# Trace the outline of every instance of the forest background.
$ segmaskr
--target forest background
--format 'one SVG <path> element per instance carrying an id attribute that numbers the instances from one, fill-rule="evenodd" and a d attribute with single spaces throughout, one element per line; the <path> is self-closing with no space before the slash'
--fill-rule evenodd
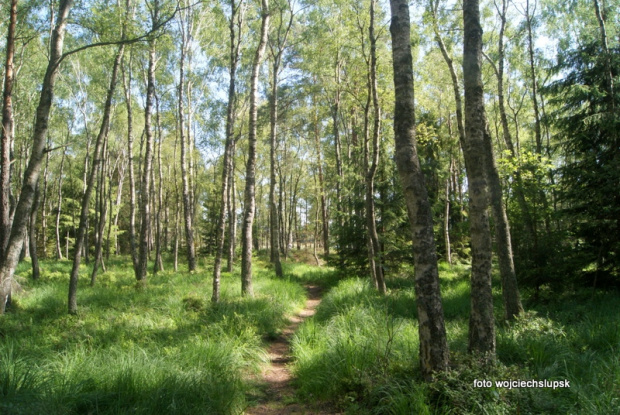
<path id="1" fill-rule="evenodd" d="M 397 20 L 407 2 L 361 1 L 256 1 L 202 2 L 157 0 L 142 2 L 12 0 L 3 6 L 0 30 L 8 36 L 0 52 L 4 56 L 0 212 L 0 312 L 9 311 L 0 328 L 5 397 L 28 388 L 15 379 L 19 358 L 12 356 L 18 336 L 19 319 L 46 301 L 35 302 L 37 290 L 53 288 L 55 297 L 68 294 L 64 310 L 83 319 L 91 290 L 116 284 L 115 265 L 125 260 L 124 286 L 134 279 L 138 298 L 161 282 L 157 277 L 202 281 L 200 294 L 177 292 L 185 307 L 216 311 L 215 304 L 230 301 L 232 280 L 241 283 L 242 298 L 254 298 L 254 277 L 271 272 L 283 282 L 296 274 L 290 258 L 303 258 L 330 271 L 326 282 L 386 310 L 386 350 L 392 350 L 395 303 L 411 290 L 410 318 L 420 319 L 427 288 L 442 285 L 444 311 L 428 314 L 438 327 L 427 339 L 408 328 L 421 352 L 410 364 L 420 372 L 412 376 L 393 359 L 380 375 L 390 379 L 431 378 L 434 371 L 453 373 L 479 366 L 510 373 L 510 364 L 543 373 L 571 359 L 558 360 L 558 348 L 601 351 L 600 367 L 618 362 L 618 310 L 589 314 L 587 327 L 575 327 L 570 347 L 555 342 L 572 337 L 560 322 L 534 315 L 537 307 L 555 307 L 562 302 L 587 309 L 593 304 L 612 308 L 620 281 L 620 144 L 618 140 L 618 1 L 419 1 L 410 6 L 410 70 L 395 60 Z M 407 116 L 414 127 L 414 147 L 428 202 L 428 243 L 417 245 L 414 205 L 426 198 L 409 187 L 400 168 L 398 70 L 411 74 L 414 109 Z M 456 376 L 432 380 L 439 390 L 376 391 L 376 373 L 339 387 L 301 386 L 308 394 L 329 390 L 326 397 L 353 406 L 372 389 L 375 408 L 402 391 L 406 404 L 446 408 Z M 617 407 L 618 369 L 613 370 L 590 403 L 593 413 Z M 490 398 L 498 408 L 537 410 L 543 399 L 501 394 Z M 482 32 L 477 53 L 478 75 L 468 70 L 468 37 L 474 9 Z M 482 116 L 476 145 L 469 81 L 477 76 L 484 88 L 477 114 Z M 506 338 L 525 331 L 530 350 L 506 352 Z M 445 293 L 455 289 L 472 290 L 462 293 L 466 305 L 451 309 Z M 559 397 L 553 409 L 573 408 L 591 389 L 579 396 Z M 490 397 L 469 389 L 463 407 L 479 404 Z M 468 320 L 458 341 L 450 317 Z M 451 350 L 467 349 L 476 361 L 457 355 L 449 360 L 448 343 Z M 423 281 L 422 254 L 436 271 Z M 299 356 L 299 377 L 313 378 Z M 245 406 L 242 392 L 233 411 Z M 497 254 L 497 266 L 491 267 L 491 252 Z M 543 340 L 529 332 L 541 329 Z"/>

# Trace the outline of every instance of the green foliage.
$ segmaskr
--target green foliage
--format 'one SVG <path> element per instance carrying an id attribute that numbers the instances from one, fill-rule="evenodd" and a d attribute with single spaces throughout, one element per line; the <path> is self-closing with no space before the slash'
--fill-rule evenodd
<path id="1" fill-rule="evenodd" d="M 617 49 L 606 53 L 596 42 L 580 46 L 562 55 L 556 70 L 568 72 L 565 77 L 551 85 L 547 91 L 558 108 L 553 117 L 565 163 L 558 171 L 561 178 L 560 197 L 562 204 L 562 220 L 566 221 L 567 239 L 561 253 L 564 259 L 577 270 L 577 275 L 585 276 L 583 282 L 602 285 L 620 284 L 620 201 L 618 190 L 620 186 L 620 153 L 619 140 L 620 120 L 617 109 L 620 105 L 620 95 L 615 87 L 613 96 L 609 95 L 608 75 L 616 76 L 620 70 L 620 62 Z"/>
<path id="2" fill-rule="evenodd" d="M 148 287 L 137 289 L 130 262 L 127 258 L 114 257 L 108 264 L 108 271 L 99 275 L 96 287 L 87 286 L 88 267 L 82 267 L 78 302 L 81 306 L 79 316 L 68 316 L 66 310 L 66 281 L 71 265 L 70 261 L 42 262 L 41 280 L 35 283 L 21 277 L 24 293 L 15 297 L 16 311 L 5 315 L 0 333 L 0 414 L 76 414 L 89 413 L 112 414 L 132 413 L 201 414 L 207 413 L 238 414 L 248 405 L 246 395 L 255 387 L 247 378 L 259 371 L 267 359 L 263 347 L 263 340 L 275 336 L 287 323 L 286 317 L 301 307 L 305 298 L 304 291 L 297 283 L 275 279 L 258 259 L 255 275 L 255 298 L 240 298 L 239 274 L 224 273 L 222 277 L 222 302 L 216 305 L 210 303 L 211 282 L 208 273 L 162 272 L 150 278 Z M 28 276 L 28 264 L 23 263 L 17 273 Z"/>

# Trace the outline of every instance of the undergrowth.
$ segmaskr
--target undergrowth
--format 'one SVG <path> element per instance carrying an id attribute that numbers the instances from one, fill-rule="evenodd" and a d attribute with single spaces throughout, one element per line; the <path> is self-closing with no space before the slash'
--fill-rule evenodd
<path id="1" fill-rule="evenodd" d="M 0 318 L 0 413 L 5 414 L 239 414 L 249 405 L 248 399 L 256 385 L 250 381 L 266 361 L 264 342 L 278 333 L 287 324 L 286 316 L 303 307 L 306 292 L 298 283 L 276 279 L 265 263 L 255 259 L 254 286 L 255 298 L 241 298 L 239 273 L 223 273 L 221 303 L 211 305 L 211 271 L 201 268 L 196 273 L 165 271 L 149 276 L 147 287 L 137 287 L 128 258 L 114 258 L 108 264 L 108 270 L 99 276 L 95 287 L 88 286 L 88 267 L 82 267 L 78 295 L 79 313 L 76 317 L 67 315 L 66 298 L 70 261 L 42 261 L 41 281 L 30 282 L 28 264 L 22 264 L 18 270 L 24 291 L 16 296 L 12 311 Z M 288 265 L 292 273 L 296 265 Z"/>
<path id="2" fill-rule="evenodd" d="M 300 397 L 308 401 L 317 399 L 330 400 L 348 413 L 403 414 L 620 414 L 620 300 L 618 293 L 583 294 L 573 293 L 545 305 L 530 305 L 528 313 L 510 324 L 501 321 L 501 294 L 498 281 L 494 283 L 497 329 L 497 363 L 488 368 L 466 353 L 469 310 L 469 293 L 468 270 L 465 266 L 441 264 L 440 273 L 448 339 L 451 351 L 451 370 L 436 377 L 432 383 L 425 383 L 419 375 L 417 326 L 413 282 L 405 276 L 389 279 L 389 294 L 382 297 L 372 288 L 367 279 L 351 278 L 342 281 L 325 296 L 314 317 L 303 324 L 293 339 L 294 367 Z M 570 388 L 504 388 L 494 382 L 504 380 L 527 380 L 570 381 Z M 481 380 L 491 381 L 491 387 L 476 387 Z"/>

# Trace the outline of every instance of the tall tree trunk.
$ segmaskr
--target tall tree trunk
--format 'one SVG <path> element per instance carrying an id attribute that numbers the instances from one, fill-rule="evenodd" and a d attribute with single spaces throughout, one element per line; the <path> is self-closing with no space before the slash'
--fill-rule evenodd
<path id="1" fill-rule="evenodd" d="M 229 22 L 230 45 L 229 56 L 229 80 L 225 144 L 223 161 L 222 184 L 220 198 L 220 210 L 216 232 L 216 253 L 214 262 L 213 279 L 212 302 L 219 302 L 220 288 L 221 266 L 224 248 L 226 224 L 226 215 L 229 214 L 229 229 L 233 229 L 234 225 L 229 204 L 235 197 L 231 188 L 234 182 L 234 130 L 236 115 L 236 72 L 239 60 L 241 31 L 243 19 L 243 0 L 236 5 L 234 0 L 230 0 L 231 18 Z M 229 249 L 228 262 L 229 272 L 232 271 L 232 256 L 230 252 L 234 250 L 234 236 L 232 231 L 229 237 Z"/>
<path id="2" fill-rule="evenodd" d="M 188 161 L 191 156 L 192 148 L 189 143 L 190 139 L 190 132 L 188 124 L 187 138 L 184 123 L 185 112 L 184 107 L 184 94 L 185 80 L 184 76 L 185 64 L 185 58 L 188 46 L 189 38 L 188 28 L 185 25 L 185 20 L 189 20 L 190 16 L 186 16 L 180 23 L 182 38 L 182 42 L 180 50 L 179 77 L 178 95 L 179 129 L 181 145 L 181 152 L 180 150 L 181 159 L 182 195 L 187 252 L 188 268 L 191 273 L 196 270 L 196 266 L 195 249 L 193 231 L 193 207 L 190 188 L 190 181 L 188 167 Z"/>
<path id="3" fill-rule="evenodd" d="M 452 173 L 453 163 L 452 157 L 450 158 L 449 167 L 448 177 L 446 178 L 445 191 L 444 195 L 445 199 L 444 218 L 444 238 L 446 257 L 447 262 L 452 265 L 450 238 L 449 226 L 450 224 L 450 177 Z"/>
<path id="4" fill-rule="evenodd" d="M 284 9 L 280 7 L 280 14 L 279 25 L 273 34 L 273 39 L 270 43 L 270 48 L 273 59 L 272 66 L 271 92 L 269 105 L 270 113 L 270 181 L 269 204 L 270 226 L 270 240 L 271 262 L 274 263 L 276 276 L 281 278 L 283 274 L 280 258 L 280 224 L 278 212 L 278 208 L 276 204 L 276 159 L 277 137 L 278 109 L 278 98 L 277 94 L 278 88 L 280 66 L 287 39 L 292 23 L 293 15 L 293 11 L 290 9 L 290 18 L 287 26 L 283 28 L 284 22 Z"/>
<path id="5" fill-rule="evenodd" d="M 483 356 L 490 364 L 495 356 L 495 334 L 491 280 L 491 238 L 488 215 L 489 199 L 489 186 L 486 171 L 487 158 L 485 152 L 485 132 L 487 125 L 484 103 L 484 94 L 481 76 L 482 30 L 480 22 L 479 0 L 464 0 L 463 5 L 464 31 L 464 45 L 463 64 L 465 103 L 465 144 L 463 148 L 469 186 L 470 208 L 470 227 L 472 254 L 471 295 L 471 309 L 469 327 L 469 351 Z"/>
<path id="6" fill-rule="evenodd" d="M 47 198 L 47 193 L 49 178 L 49 152 L 47 152 L 43 178 L 43 182 L 42 203 L 41 201 L 42 209 L 41 231 L 42 239 L 42 250 L 43 258 L 47 258 Z M 49 140 L 48 145 L 49 147 Z"/>
<path id="7" fill-rule="evenodd" d="M 255 211 L 255 182 L 256 158 L 258 94 L 258 76 L 261 63 L 266 47 L 269 23 L 270 18 L 268 0 L 262 0 L 262 20 L 260 37 L 253 63 L 251 79 L 249 119 L 248 150 L 246 169 L 246 182 L 244 200 L 244 211 L 242 237 L 242 265 L 241 276 L 242 294 L 253 298 L 252 275 L 252 248 L 253 242 L 252 235 Z"/>
<path id="8" fill-rule="evenodd" d="M 235 162 L 236 140 L 232 142 L 230 157 L 229 188 L 229 213 L 228 218 L 229 216 L 228 240 L 229 240 L 227 260 L 227 272 L 233 272 L 233 267 L 236 248 L 237 220 L 236 205 L 236 199 Z"/>
<path id="9" fill-rule="evenodd" d="M 121 211 L 122 198 L 123 192 L 124 182 L 126 171 L 125 172 L 126 167 L 124 159 L 120 164 L 119 169 L 119 174 L 117 192 L 116 196 L 115 205 L 117 208 L 114 219 L 113 224 L 115 231 L 115 254 L 120 256 L 120 251 L 118 234 L 119 230 L 118 227 L 118 223 Z M 112 176 L 108 179 L 112 182 Z"/>
<path id="10" fill-rule="evenodd" d="M 24 239 L 28 219 L 34 199 L 35 188 L 37 184 L 42 163 L 48 128 L 49 115 L 52 103 L 54 85 L 59 71 L 59 66 L 61 61 L 65 30 L 69 11 L 73 3 L 73 0 L 60 0 L 56 23 L 50 41 L 50 52 L 48 64 L 42 85 L 40 99 L 36 112 L 31 154 L 25 174 L 18 202 L 16 208 L 8 244 L 0 266 L 0 314 L 4 313 L 7 300 L 10 296 L 12 280 Z"/>
<path id="11" fill-rule="evenodd" d="M 125 97 L 125 101 L 127 113 L 127 147 L 129 186 L 129 205 L 130 209 L 129 220 L 129 233 L 130 251 L 135 275 L 138 279 L 138 261 L 136 239 L 136 225 L 135 221 L 136 199 L 136 185 L 134 171 L 133 148 L 134 137 L 133 134 L 133 115 L 131 95 L 131 81 L 132 71 L 131 60 L 132 54 L 130 54 L 128 69 L 126 74 L 124 63 L 122 66 L 122 72 L 123 86 Z M 129 8 L 129 0 L 127 0 L 127 8 Z"/>
<path id="12" fill-rule="evenodd" d="M 369 93 L 372 98 L 373 112 L 372 143 L 372 153 L 366 150 L 367 155 L 366 160 L 367 171 L 366 176 L 366 218 L 369 240 L 369 254 L 371 271 L 375 279 L 376 287 L 380 293 L 384 294 L 386 290 L 381 257 L 381 249 L 376 224 L 376 218 L 374 197 L 375 197 L 374 181 L 379 161 L 379 141 L 380 119 L 381 115 L 377 87 L 377 74 L 376 39 L 374 31 L 375 9 L 375 0 L 371 0 L 370 5 L 370 23 L 369 28 L 370 50 L 369 75 Z"/>
<path id="13" fill-rule="evenodd" d="M 329 256 L 329 225 L 327 215 L 327 208 L 324 184 L 323 165 L 321 154 L 320 127 L 318 114 L 315 114 L 314 125 L 314 137 L 317 154 L 317 162 L 319 193 L 322 225 L 323 251 L 325 256 Z"/>
<path id="14" fill-rule="evenodd" d="M 162 229 L 161 218 L 163 203 L 163 187 L 164 183 L 162 165 L 162 145 L 163 137 L 161 131 L 160 109 L 158 97 L 156 93 L 155 97 L 156 101 L 157 146 L 158 179 L 157 200 L 157 213 L 155 218 L 156 232 L 155 242 L 156 252 L 153 273 L 155 274 L 159 271 L 164 271 L 164 268 L 162 256 Z"/>
<path id="15" fill-rule="evenodd" d="M 151 42 L 149 53 L 149 59 L 147 79 L 147 88 L 145 114 L 145 149 L 142 173 L 141 200 L 141 204 L 140 208 L 141 218 L 137 280 L 142 283 L 146 284 L 149 248 L 149 236 L 151 229 L 151 208 L 150 203 L 153 154 L 154 140 L 152 128 L 152 118 L 155 83 L 155 65 L 156 53 L 155 42 Z M 155 16 L 152 20 L 156 21 L 158 11 L 155 7 Z"/>
<path id="16" fill-rule="evenodd" d="M 37 249 L 36 224 L 38 210 L 40 197 L 40 190 L 38 184 L 35 189 L 35 193 L 32 208 L 30 213 L 29 226 L 29 235 L 30 253 L 32 269 L 32 279 L 37 281 L 40 277 L 40 269 L 38 260 Z"/>
<path id="17" fill-rule="evenodd" d="M 514 264 L 509 224 L 503 200 L 503 193 L 501 183 L 495 162 L 492 140 L 487 126 L 485 127 L 486 167 L 490 193 L 492 210 L 495 221 L 495 230 L 497 241 L 498 259 L 502 284 L 502 289 L 506 319 L 512 320 L 523 311 L 518 289 Z M 502 0 L 500 15 L 501 22 L 498 45 L 499 61 L 496 71 L 498 83 L 498 101 L 502 128 L 504 139 L 513 157 L 516 157 L 505 108 L 504 89 L 504 37 L 506 21 L 507 0 Z M 517 183 L 515 191 L 526 220 L 536 250 L 537 252 L 537 233 L 523 191 L 523 185 L 520 172 L 516 171 L 515 176 Z"/>
<path id="18" fill-rule="evenodd" d="M 494 216 L 496 223 L 495 229 L 498 248 L 498 259 L 502 281 L 502 291 L 506 318 L 511 319 L 523 311 L 517 285 L 510 234 L 510 230 L 503 200 L 503 194 L 499 177 L 495 164 L 490 136 L 485 136 L 485 142 L 487 162 L 487 170 Z M 457 125 L 459 133 L 459 141 L 464 152 L 467 145 L 463 118 L 461 97 L 457 74 L 452 60 L 440 34 L 436 18 L 436 3 L 431 2 L 434 20 L 433 25 L 436 39 L 451 75 L 456 106 Z M 503 108 L 503 93 L 500 93 L 502 97 L 500 107 Z M 507 127 L 507 119 L 504 111 L 504 117 Z M 503 36 L 503 25 L 500 35 Z M 503 45 L 500 49 L 503 55 Z M 487 130 L 485 125 L 485 133 Z"/>
<path id="19" fill-rule="evenodd" d="M 112 102 L 118 71 L 123 54 L 124 46 L 120 46 L 116 55 L 114 62 L 109 86 L 105 103 L 103 116 L 99 133 L 96 139 L 95 148 L 93 152 L 93 162 L 86 183 L 86 187 L 83 196 L 81 206 L 80 220 L 75 242 L 73 265 L 70 277 L 68 299 L 68 310 L 69 314 L 77 314 L 77 289 L 82 247 L 84 246 L 90 199 L 99 164 L 104 155 L 103 151 L 109 130 L 111 113 Z"/>
<path id="20" fill-rule="evenodd" d="M 275 267 L 276 277 L 282 277 L 282 268 L 280 260 L 280 225 L 278 212 L 278 208 L 276 202 L 276 158 L 277 136 L 278 100 L 277 94 L 278 80 L 279 62 L 281 55 L 277 54 L 274 58 L 272 69 L 271 92 L 269 107 L 270 107 L 270 187 L 269 194 L 270 240 L 270 258 Z"/>
<path id="21" fill-rule="evenodd" d="M 542 137 L 541 120 L 538 99 L 538 84 L 535 65 L 534 54 L 534 43 L 532 29 L 532 23 L 533 17 L 530 12 L 530 1 L 526 0 L 526 6 L 525 15 L 528 34 L 528 53 L 530 68 L 530 72 L 532 84 L 532 100 L 535 118 L 535 129 L 536 151 L 539 156 L 542 155 Z M 536 8 L 536 3 L 533 7 Z"/>
<path id="22" fill-rule="evenodd" d="M 13 119 L 12 96 L 14 77 L 14 68 L 15 38 L 18 0 L 12 0 L 11 3 L 7 39 L 3 97 L 2 120 L 2 126 L 0 132 L 0 231 L 0 259 L 5 256 L 11 230 L 10 213 L 10 186 L 11 164 L 11 143 L 13 139 L 13 130 L 14 132 Z"/>
<path id="23" fill-rule="evenodd" d="M 99 170 L 99 182 L 96 200 L 98 215 L 98 219 L 95 228 L 95 247 L 93 268 L 91 274 L 90 285 L 94 287 L 99 266 L 101 265 L 103 272 L 105 272 L 105 265 L 103 259 L 103 239 L 107 216 L 106 189 L 106 179 L 108 167 L 108 150 L 107 135 L 104 140 L 100 165 Z"/>
<path id="24" fill-rule="evenodd" d="M 338 246 L 340 247 L 344 244 L 342 228 L 343 227 L 342 196 L 342 185 L 344 181 L 344 176 L 342 158 L 342 146 L 339 125 L 339 117 L 341 101 L 341 75 L 342 61 L 340 55 L 340 49 L 336 54 L 334 73 L 335 76 L 336 88 L 333 105 L 332 106 L 332 126 L 334 138 L 337 177 L 336 189 L 337 203 L 337 214 L 336 221 L 340 230 L 339 233 L 339 241 Z"/>
<path id="25" fill-rule="evenodd" d="M 416 299 L 419 324 L 420 364 L 422 372 L 426 379 L 430 379 L 433 372 L 447 370 L 449 362 L 449 355 L 438 276 L 437 257 L 434 239 L 431 209 L 417 153 L 415 131 L 413 83 L 413 67 L 411 51 L 410 22 L 408 0 L 390 0 L 392 18 L 390 29 L 392 40 L 392 48 L 395 94 L 394 126 L 396 162 L 407 205 L 410 225 L 412 230 Z"/>
<path id="26" fill-rule="evenodd" d="M 59 171 L 58 183 L 57 200 L 57 205 L 55 222 L 56 224 L 55 228 L 56 236 L 56 249 L 57 259 L 61 260 L 63 258 L 60 239 L 60 220 L 62 205 L 62 181 L 63 177 L 64 163 L 66 156 L 66 151 L 67 150 L 63 149 L 63 153 L 61 159 Z M 67 141 L 70 133 L 68 131 L 67 136 Z"/>

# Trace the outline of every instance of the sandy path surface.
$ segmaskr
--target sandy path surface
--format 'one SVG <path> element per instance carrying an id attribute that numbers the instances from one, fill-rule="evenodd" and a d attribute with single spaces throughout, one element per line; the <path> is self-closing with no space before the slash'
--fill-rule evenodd
<path id="1" fill-rule="evenodd" d="M 270 414 L 287 415 L 300 415 L 304 414 L 325 415 L 339 413 L 324 407 L 316 407 L 310 408 L 306 405 L 294 404 L 294 389 L 291 383 L 292 379 L 288 366 L 291 360 L 290 341 L 294 333 L 305 319 L 315 314 L 315 310 L 321 300 L 321 287 L 310 285 L 306 286 L 308 298 L 304 309 L 298 314 L 290 319 L 290 323 L 282 332 L 280 336 L 271 342 L 268 351 L 270 359 L 270 365 L 262 374 L 263 381 L 267 384 L 266 396 L 260 400 L 260 405 L 246 409 L 246 415 L 266 415 Z"/>

